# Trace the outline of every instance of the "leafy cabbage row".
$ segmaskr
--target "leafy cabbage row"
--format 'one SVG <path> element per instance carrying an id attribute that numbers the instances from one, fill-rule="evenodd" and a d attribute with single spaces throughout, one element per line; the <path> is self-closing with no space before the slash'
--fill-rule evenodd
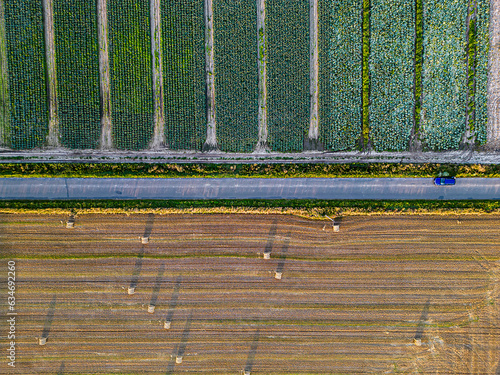
<path id="1" fill-rule="evenodd" d="M 10 112 L 10 143 L 10 147 L 14 149 L 30 149 L 43 146 L 45 142 L 48 130 L 48 119 L 47 94 L 45 72 L 45 50 L 43 20 L 43 9 L 40 1 L 24 0 L 4 1 L 5 11 L 6 37 Z"/>
<path id="2" fill-rule="evenodd" d="M 165 135 L 168 148 L 178 150 L 201 150 L 206 134 L 205 65 L 205 53 L 204 0 L 183 0 L 181 1 L 161 1 L 163 72 L 164 84 L 165 126 Z"/>
<path id="3" fill-rule="evenodd" d="M 308 131 L 310 107 L 309 79 L 309 2 L 301 0 L 266 0 L 266 29 L 268 60 L 267 69 L 267 91 L 268 127 L 268 143 L 273 151 L 288 152 L 293 151 L 297 152 L 303 149 L 304 134 Z"/>
<path id="4" fill-rule="evenodd" d="M 336 151 L 355 149 L 362 132 L 362 20 L 363 0 L 325 0 L 319 2 L 319 19 L 318 23 L 319 35 L 319 99 L 320 103 L 319 116 L 320 140 L 326 149 Z"/>
<path id="5" fill-rule="evenodd" d="M 424 53 L 422 75 L 422 88 L 423 86 L 421 121 L 424 141 L 427 148 L 431 150 L 445 150 L 458 149 L 465 127 L 467 84 L 466 46 L 466 33 L 467 1 L 461 0 L 424 0 Z"/>
<path id="6" fill-rule="evenodd" d="M 242 152 L 252 152 L 257 142 L 258 134 L 258 91 L 257 36 L 257 13 L 255 1 L 231 0 L 213 0 L 214 31 L 214 44 L 217 138 L 219 146 L 223 151 Z"/>
<path id="7" fill-rule="evenodd" d="M 475 100 L 475 124 L 474 128 L 476 137 L 476 141 L 480 144 L 485 144 L 487 136 L 487 124 L 488 120 L 487 105 L 488 58 L 489 50 L 489 22 L 490 0 L 477 0 L 476 36 L 477 49 L 476 50 L 476 66 L 475 77 L 476 81 Z"/>
<path id="8" fill-rule="evenodd" d="M 137 150 L 146 149 L 153 133 L 153 106 L 150 13 L 149 1 L 137 0 L 108 0 L 108 30 L 110 61 L 111 104 L 114 143 L 116 148 Z"/>
<path id="9" fill-rule="evenodd" d="M 64 147 L 75 149 L 88 149 L 97 148 L 100 134 L 100 110 L 99 61 L 96 2 L 92 1 L 75 2 L 71 0 L 56 0 L 54 4 L 54 22 L 57 72 L 57 91 L 59 124 L 61 143 Z"/>
<path id="10" fill-rule="evenodd" d="M 374 149 L 378 151 L 402 151 L 408 149 L 408 143 L 414 122 L 414 112 L 415 102 L 414 98 L 415 52 L 415 0 L 371 0 L 370 37 L 370 74 L 371 78 L 369 116 L 370 136 Z"/>

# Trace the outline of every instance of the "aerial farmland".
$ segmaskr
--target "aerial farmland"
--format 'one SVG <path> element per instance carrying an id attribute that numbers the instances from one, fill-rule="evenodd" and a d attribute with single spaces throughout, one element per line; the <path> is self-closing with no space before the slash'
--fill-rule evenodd
<path id="1" fill-rule="evenodd" d="M 500 32 L 500 0 L 0 0 L 0 222 L 1 374 L 124 374 L 290 375 L 349 374 L 500 374 Z"/>
<path id="2" fill-rule="evenodd" d="M 345 152 L 384 153 L 447 152 L 462 150 L 487 154 L 499 149 L 498 66 L 500 59 L 496 47 L 499 25 L 497 3 L 486 0 L 432 0 L 280 1 L 230 2 L 223 0 L 150 1 L 114 0 L 84 1 L 24 0 L 15 2 L 2 1 L 0 29 L 2 63 L 0 140 L 4 154 L 16 151 L 45 153 L 82 151 L 123 152 L 154 151 L 159 155 L 199 153 L 209 151 L 231 158 L 243 154 L 291 154 L 293 159 L 314 151 L 333 155 Z"/>

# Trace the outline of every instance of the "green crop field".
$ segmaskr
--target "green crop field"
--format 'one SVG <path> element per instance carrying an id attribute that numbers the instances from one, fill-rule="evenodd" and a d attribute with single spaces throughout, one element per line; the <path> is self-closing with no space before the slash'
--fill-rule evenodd
<path id="1" fill-rule="evenodd" d="M 268 94 L 267 99 L 269 135 L 268 142 L 272 150 L 285 152 L 302 150 L 304 137 L 309 127 L 309 7 L 308 2 L 301 0 L 267 0 L 266 5 L 266 35 L 268 43 L 268 63 L 267 67 L 268 77 Z"/>
<path id="2" fill-rule="evenodd" d="M 45 78 L 45 47 L 43 27 L 43 9 L 40 2 L 29 0 L 22 0 L 18 1 L 5 1 L 5 11 L 8 75 L 10 103 L 10 139 L 7 143 L 14 149 L 30 149 L 43 146 L 48 128 L 47 92 Z"/>
<path id="3" fill-rule="evenodd" d="M 113 127 L 113 136 L 117 149 L 146 149 L 153 133 L 153 103 L 152 80 L 151 41 L 149 3 L 139 0 L 109 0 L 108 5 L 109 39 L 110 51 L 111 103 Z"/>
<path id="4" fill-rule="evenodd" d="M 475 40 L 476 44 L 476 62 L 474 75 L 475 81 L 475 111 L 474 128 L 476 137 L 476 141 L 480 144 L 484 144 L 486 141 L 488 116 L 487 109 L 488 58 L 489 48 L 489 22 L 490 0 L 477 0 L 476 36 Z"/>
<path id="5" fill-rule="evenodd" d="M 310 127 L 312 92 L 318 94 L 319 145 L 327 152 L 372 151 L 378 152 L 475 150 L 484 152 L 492 121 L 488 122 L 487 95 L 490 28 L 490 0 L 319 0 L 316 21 L 309 18 L 316 12 L 306 0 L 262 0 L 266 18 L 257 22 L 257 1 L 195 0 L 161 0 L 157 3 L 135 0 L 108 0 L 106 13 L 94 2 L 53 1 L 53 17 L 43 15 L 48 5 L 37 0 L 6 1 L 4 8 L 5 36 L 0 32 L 0 53 L 4 45 L 8 56 L 2 63 L 2 101 L 9 101 L 2 108 L 0 142 L 4 148 L 29 150 L 55 144 L 49 133 L 59 138 L 58 144 L 67 149 L 98 149 L 103 125 L 107 128 L 107 98 L 106 61 L 109 65 L 112 150 L 147 150 L 165 134 L 165 150 L 202 151 L 208 134 L 215 134 L 220 152 L 252 153 L 260 141 L 275 152 L 301 152 Z M 316 52 L 309 50 L 318 37 L 318 63 L 310 64 Z M 208 4 L 212 4 L 211 29 L 205 23 Z M 215 128 L 210 114 L 206 103 L 215 103 Z M 108 19 L 107 32 L 99 31 L 99 19 Z M 161 26 L 152 34 L 151 25 Z M 204 61 L 213 54 L 213 61 Z M 259 104 L 262 110 L 259 124 Z"/>
<path id="6" fill-rule="evenodd" d="M 362 70 L 362 20 L 361 15 L 363 7 L 363 0 L 347 0 L 339 1 L 331 0 L 321 2 L 319 13 L 319 44 L 320 54 L 319 58 L 320 72 L 319 88 L 320 102 L 320 138 L 326 149 L 338 151 L 355 149 L 358 141 L 361 136 Z"/>
<path id="7" fill-rule="evenodd" d="M 161 6 L 161 13 L 163 37 L 163 67 L 165 99 L 165 133 L 167 145 L 172 149 L 179 150 L 201 150 L 206 134 L 206 121 L 204 61 L 204 31 L 203 0 L 184 0 L 182 1 L 162 1 Z"/>
<path id="8" fill-rule="evenodd" d="M 99 64 L 97 25 L 97 6 L 95 2 L 76 2 L 69 0 L 59 0 L 54 3 L 54 17 L 58 94 L 58 111 L 62 145 L 72 149 L 88 149 L 97 148 L 100 134 Z"/>
<path id="9" fill-rule="evenodd" d="M 369 108 L 370 130 L 370 139 L 375 149 L 380 150 L 402 151 L 407 149 L 411 131 L 414 123 L 414 84 L 415 66 L 414 62 L 415 52 L 414 44 L 415 30 L 415 0 L 372 0 L 371 5 L 370 73 L 371 77 L 370 104 Z"/>
<path id="10" fill-rule="evenodd" d="M 423 83 L 422 124 L 426 146 L 432 150 L 457 149 L 465 128 L 467 81 L 466 52 L 466 30 L 467 2 L 460 0 L 451 0 L 444 2 L 440 0 L 424 0 L 424 40 Z"/>
<path id="11" fill-rule="evenodd" d="M 258 128 L 258 79 L 257 56 L 257 16 L 256 3 L 242 0 L 236 0 L 229 2 L 225 0 L 214 0 L 214 35 L 216 103 L 217 138 L 221 150 L 237 152 L 252 152 L 257 142 Z"/>

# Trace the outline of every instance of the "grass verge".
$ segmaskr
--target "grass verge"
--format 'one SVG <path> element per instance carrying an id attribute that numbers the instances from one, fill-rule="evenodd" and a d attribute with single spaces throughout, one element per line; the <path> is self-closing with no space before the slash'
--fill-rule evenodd
<path id="1" fill-rule="evenodd" d="M 372 215 L 397 215 L 402 214 L 417 215 L 428 214 L 447 215 L 470 214 L 500 214 L 500 201 L 425 201 L 421 200 L 407 201 L 323 200 L 197 200 L 193 201 L 165 200 L 119 201 L 111 200 L 98 200 L 94 201 L 0 201 L 0 214 L 32 213 L 45 214 L 139 214 L 147 213 L 164 214 L 282 214 L 295 215 L 312 219 L 325 219 L 324 215 L 333 216 Z"/>
<path id="2" fill-rule="evenodd" d="M 500 177 L 500 164 L 495 165 L 421 164 L 367 163 L 335 164 L 164 164 L 130 163 L 117 164 L 109 163 L 0 163 L 0 177 L 56 177 L 79 178 L 205 178 L 310 178 L 318 177 L 331 178 L 380 177 L 415 177 L 428 178 L 443 175 L 447 175 L 459 177 Z"/>

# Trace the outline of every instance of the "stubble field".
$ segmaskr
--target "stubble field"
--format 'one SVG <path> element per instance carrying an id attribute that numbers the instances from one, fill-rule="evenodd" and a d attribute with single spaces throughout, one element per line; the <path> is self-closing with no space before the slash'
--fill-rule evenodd
<path id="1" fill-rule="evenodd" d="M 245 370 L 255 374 L 333 374 L 382 373 L 496 374 L 500 369 L 498 325 L 500 216 L 426 216 L 344 217 L 339 232 L 334 234 L 330 223 L 289 216 L 255 215 L 84 215 L 76 217 L 74 229 L 66 229 L 67 216 L 59 215 L 23 215 L 0 215 L 1 277 L 6 280 L 8 260 L 16 260 L 17 357 L 15 370 L 2 363 L 2 373 L 25 374 L 126 374 L 173 373 L 240 374 Z M 48 338 L 45 346 L 38 345 L 38 337 Z M 141 244 L 140 236 L 150 237 L 150 243 Z M 275 280 L 275 271 L 282 271 L 282 280 Z M 263 259 L 263 253 L 271 251 L 270 260 Z M 135 287 L 135 294 L 127 295 L 128 287 Z M 148 305 L 155 305 L 154 314 L 148 313 Z M 170 329 L 164 329 L 164 321 L 171 321 Z M 2 333 L 7 325 L 2 318 Z"/>

